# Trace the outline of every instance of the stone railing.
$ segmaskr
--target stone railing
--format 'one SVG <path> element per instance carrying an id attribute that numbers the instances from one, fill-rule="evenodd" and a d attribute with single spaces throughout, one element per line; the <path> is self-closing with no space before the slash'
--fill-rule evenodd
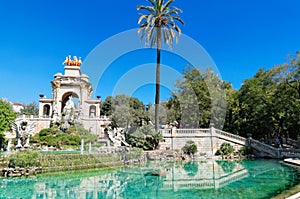
<path id="1" fill-rule="evenodd" d="M 280 157 L 283 158 L 299 158 L 300 156 L 300 149 L 280 149 L 279 147 L 278 151 L 279 149 Z"/>
<path id="2" fill-rule="evenodd" d="M 300 156 L 300 149 L 286 148 L 276 148 L 272 146 L 266 144 L 253 139 L 249 139 L 250 145 L 250 146 L 258 151 L 263 152 L 265 156 L 271 157 L 274 158 L 299 158 Z"/>
<path id="3" fill-rule="evenodd" d="M 208 134 L 210 133 L 210 129 L 176 129 L 176 134 L 191 134 L 195 135 L 204 134 Z"/>
<path id="4" fill-rule="evenodd" d="M 287 144 L 294 147 L 298 149 L 300 148 L 300 142 L 294 140 L 289 138 L 286 139 L 286 144 Z"/>
<path id="5" fill-rule="evenodd" d="M 266 144 L 258 141 L 251 138 L 250 137 L 249 142 L 250 146 L 257 150 L 262 152 L 264 153 L 268 156 L 274 158 L 279 158 L 280 156 L 279 150 L 276 148 Z"/>
<path id="6" fill-rule="evenodd" d="M 243 137 L 236 135 L 220 130 L 214 128 L 196 129 L 178 129 L 174 128 L 172 129 L 160 129 L 159 131 L 162 133 L 163 137 L 208 137 L 206 136 L 213 137 L 217 137 L 233 142 L 243 145 L 245 145 L 247 139 Z"/>
<path id="7" fill-rule="evenodd" d="M 221 137 L 227 139 L 231 141 L 236 142 L 240 144 L 245 145 L 247 140 L 247 139 L 238 135 L 232 134 L 221 130 L 215 129 L 215 133 L 219 136 L 217 137 Z"/>

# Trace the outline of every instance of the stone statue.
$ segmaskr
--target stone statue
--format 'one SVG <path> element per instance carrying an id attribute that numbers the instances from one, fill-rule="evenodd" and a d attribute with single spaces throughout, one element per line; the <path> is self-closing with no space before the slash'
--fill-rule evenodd
<path id="1" fill-rule="evenodd" d="M 63 110 L 65 117 L 64 115 L 64 120 L 65 124 L 67 122 L 72 123 L 74 121 L 75 105 L 73 101 L 72 100 L 72 96 L 69 96 L 69 97 L 68 101 L 67 101 L 65 106 Z"/>
<path id="2" fill-rule="evenodd" d="M 125 132 L 123 128 L 114 128 L 116 129 L 111 130 L 113 129 L 108 129 L 107 134 L 108 132 L 108 138 L 113 142 L 114 146 L 115 147 L 122 146 L 122 144 L 126 146 L 130 146 L 125 140 Z"/>
<path id="3" fill-rule="evenodd" d="M 35 126 L 35 123 L 30 121 L 23 116 L 23 119 L 14 121 L 10 121 L 12 128 L 12 129 L 16 134 L 17 141 L 17 145 L 14 147 L 18 149 L 21 148 L 28 148 L 30 147 L 29 142 L 29 137 L 33 134 Z"/>

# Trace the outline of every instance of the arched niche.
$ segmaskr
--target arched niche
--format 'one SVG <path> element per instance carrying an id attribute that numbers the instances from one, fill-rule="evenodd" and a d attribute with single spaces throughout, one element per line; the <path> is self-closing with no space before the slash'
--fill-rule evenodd
<path id="1" fill-rule="evenodd" d="M 61 113 L 63 113 L 64 108 L 66 104 L 69 99 L 70 96 L 72 96 L 72 101 L 74 102 L 76 110 L 77 108 L 78 110 L 79 104 L 79 96 L 74 92 L 68 92 L 64 93 L 61 100 L 62 104 L 61 109 Z"/>
<path id="2" fill-rule="evenodd" d="M 43 107 L 43 116 L 48 117 L 50 116 L 50 105 L 49 104 L 45 104 Z"/>
<path id="3" fill-rule="evenodd" d="M 96 106 L 95 105 L 91 105 L 89 109 L 89 117 L 91 118 L 95 118 L 96 116 Z"/>

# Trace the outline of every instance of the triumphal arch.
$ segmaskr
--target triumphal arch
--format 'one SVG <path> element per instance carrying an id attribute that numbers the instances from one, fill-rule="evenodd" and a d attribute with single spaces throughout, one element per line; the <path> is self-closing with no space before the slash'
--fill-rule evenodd
<path id="1" fill-rule="evenodd" d="M 88 76 L 82 73 L 80 68 L 82 63 L 80 58 L 68 56 L 63 63 L 64 65 L 64 74 L 60 73 L 55 74 L 54 78 L 51 82 L 52 92 L 52 98 L 47 98 L 43 95 L 40 95 L 39 104 L 39 119 L 37 126 L 38 130 L 57 124 L 65 128 L 73 124 L 80 124 L 92 133 L 103 137 L 104 129 L 109 122 L 108 118 L 100 116 L 100 108 L 101 100 L 99 96 L 95 99 L 91 98 L 93 90 Z"/>

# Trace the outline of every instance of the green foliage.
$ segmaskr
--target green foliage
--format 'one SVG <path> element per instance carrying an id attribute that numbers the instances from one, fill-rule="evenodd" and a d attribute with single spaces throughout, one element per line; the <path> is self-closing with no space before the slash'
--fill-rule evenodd
<path id="1" fill-rule="evenodd" d="M 66 132 L 66 133 L 55 127 L 44 129 L 39 132 L 39 133 L 32 137 L 31 138 L 31 142 L 40 145 L 55 146 L 53 147 L 61 148 L 63 146 L 79 146 L 81 142 L 81 139 L 84 139 L 86 143 L 87 142 L 95 143 L 98 139 L 98 135 L 93 135 L 87 130 L 82 127 L 74 127 L 74 126 L 69 128 Z"/>
<path id="2" fill-rule="evenodd" d="M 78 136 L 81 138 L 79 139 L 84 139 L 85 142 L 89 142 L 94 143 L 98 141 L 98 136 L 90 133 L 89 131 L 81 126 L 71 126 L 67 131 L 66 133 L 70 135 Z"/>
<path id="3" fill-rule="evenodd" d="M 125 160 L 138 159 L 140 159 L 141 158 L 143 153 L 143 149 L 141 148 L 134 147 L 132 148 L 127 152 L 125 154 Z"/>
<path id="4" fill-rule="evenodd" d="M 219 150 L 218 149 L 219 154 L 223 157 L 225 156 L 229 156 L 233 154 L 234 150 L 233 145 L 232 147 L 229 143 L 225 142 L 223 143 L 222 143 Z"/>
<path id="5" fill-rule="evenodd" d="M 206 71 L 202 71 L 194 67 L 187 66 L 184 71 L 182 76 L 176 83 L 176 88 L 170 100 L 166 103 L 168 120 L 170 122 L 176 121 L 180 121 L 180 126 L 183 128 L 199 128 L 197 127 L 205 128 L 209 127 L 210 122 L 214 123 L 216 127 L 221 127 L 224 121 L 226 107 L 225 94 L 223 90 L 223 86 L 227 84 L 221 80 L 218 76 L 214 74 L 212 70 L 208 69 Z"/>
<path id="6" fill-rule="evenodd" d="M 123 127 L 121 128 L 126 128 L 129 126 L 136 125 L 140 125 L 142 121 L 146 121 L 150 120 L 145 110 L 145 107 L 143 103 L 136 98 L 131 97 L 124 95 L 118 95 L 114 97 L 107 97 L 105 101 L 103 103 L 101 109 L 101 115 L 111 116 L 112 120 L 112 124 L 110 125 L 112 128 Z"/>
<path id="7" fill-rule="evenodd" d="M 4 132 L 9 130 L 11 126 L 10 122 L 8 121 L 14 121 L 17 115 L 12 109 L 11 105 L 7 102 L 1 99 L 0 100 L 0 148 L 2 148 L 4 144 Z"/>
<path id="8" fill-rule="evenodd" d="M 197 151 L 197 147 L 194 141 L 190 140 L 191 141 L 187 141 L 185 145 L 182 149 L 182 151 L 186 154 L 190 155 L 194 155 Z"/>
<path id="9" fill-rule="evenodd" d="M 101 105 L 100 113 L 101 115 L 110 116 L 112 115 L 112 99 L 114 99 L 110 96 L 109 96 L 105 99 L 106 100 L 102 102 Z"/>
<path id="10" fill-rule="evenodd" d="M 238 154 L 239 156 L 243 156 L 253 154 L 253 149 L 251 147 L 247 146 L 245 147 L 243 147 L 238 150 Z"/>
<path id="11" fill-rule="evenodd" d="M 38 151 L 34 151 L 28 150 L 26 151 L 20 151 L 16 153 L 9 156 L 9 167 L 14 167 L 12 168 L 19 167 L 26 168 L 28 167 L 39 166 L 39 158 L 41 154 Z"/>
<path id="12" fill-rule="evenodd" d="M 268 143 L 276 137 L 289 137 L 296 140 L 300 127 L 300 78 L 299 74 L 300 68 L 300 53 L 298 52 L 295 58 L 292 58 L 289 63 L 276 66 L 269 70 L 261 69 L 257 72 L 253 78 L 244 81 L 243 85 L 236 95 L 237 101 L 237 109 L 239 110 L 234 113 L 234 117 L 239 118 L 238 121 L 235 121 L 235 126 L 242 136 L 247 136 L 247 134 L 251 134 L 254 139 L 264 139 Z"/>
<path id="13" fill-rule="evenodd" d="M 37 116 L 39 114 L 39 110 L 38 105 L 34 102 L 27 104 L 24 105 L 24 109 L 21 110 L 21 114 L 28 115 L 32 115 Z"/>
<path id="14" fill-rule="evenodd" d="M 225 119 L 223 130 L 246 137 L 251 134 L 254 139 L 264 139 L 266 143 L 271 143 L 277 137 L 288 137 L 296 140 L 299 135 L 300 123 L 300 52 L 297 52 L 295 56 L 291 58 L 289 62 L 281 65 L 275 66 L 269 70 L 261 69 L 251 78 L 244 81 L 240 90 L 234 90 L 230 84 L 221 80 L 209 70 L 205 71 L 201 71 L 191 67 L 187 67 L 184 71 L 183 75 L 176 83 L 176 88 L 166 105 L 167 119 L 168 122 L 179 121 L 182 128 L 201 127 L 207 128 L 212 121 L 217 129 L 221 127 Z M 225 89 L 227 106 L 221 98 L 225 98 L 223 91 Z"/>
<path id="15" fill-rule="evenodd" d="M 128 137 L 128 143 L 135 147 L 142 148 L 145 150 L 152 150 L 157 148 L 159 143 L 162 139 L 162 137 L 161 133 L 157 132 L 149 126 L 144 126 L 137 128 L 134 132 L 129 134 Z"/>

